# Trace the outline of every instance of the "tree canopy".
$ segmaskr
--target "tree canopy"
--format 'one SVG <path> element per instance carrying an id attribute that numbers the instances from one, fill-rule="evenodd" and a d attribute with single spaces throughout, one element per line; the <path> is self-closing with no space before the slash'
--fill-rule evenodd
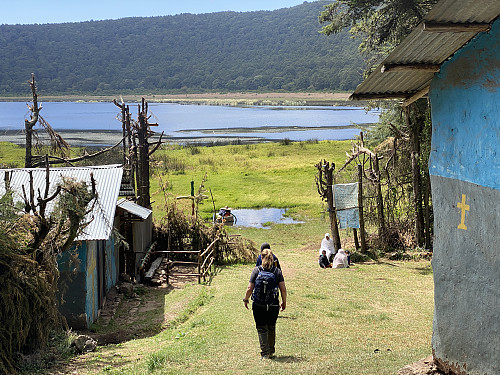
<path id="1" fill-rule="evenodd" d="M 431 132 L 430 109 L 426 100 L 411 104 L 411 108 L 403 108 L 392 103 L 384 108 L 378 126 L 368 134 L 380 154 L 385 155 L 388 161 L 384 168 L 384 173 L 377 172 L 378 184 L 385 184 L 386 196 L 375 205 L 380 208 L 379 233 L 384 248 L 394 246 L 389 241 L 412 229 L 410 236 L 415 238 L 414 245 L 431 248 L 432 228 L 430 182 L 428 174 L 428 161 L 430 150 L 430 136 Z M 352 34 L 361 40 L 359 48 L 368 60 L 368 66 L 375 66 L 401 42 L 423 18 L 437 0 L 339 0 L 326 6 L 318 18 L 324 24 L 322 32 L 327 35 L 337 34 L 348 28 Z M 387 227 L 385 221 L 384 210 L 390 219 Z"/>
<path id="2" fill-rule="evenodd" d="M 351 33 L 361 38 L 360 50 L 365 53 L 385 54 L 397 45 L 404 37 L 408 35 L 415 26 L 438 0 L 339 0 L 326 6 L 320 15 L 319 20 L 324 24 L 322 31 L 325 35 L 337 34 L 348 28 Z"/>
<path id="3" fill-rule="evenodd" d="M 321 28 L 317 16 L 328 2 L 322 0 L 273 11 L 239 12 L 222 12 L 196 15 L 190 14 L 146 18 L 142 17 L 75 23 L 32 25 L 0 25 L 0 95 L 17 95 L 26 93 L 25 87 L 26 78 L 35 73 L 39 82 L 43 84 L 43 94 L 89 93 L 94 94 L 142 92 L 151 93 L 222 91 L 258 91 L 353 90 L 361 80 L 364 66 L 355 42 L 346 32 L 327 38 L 319 32 Z"/>

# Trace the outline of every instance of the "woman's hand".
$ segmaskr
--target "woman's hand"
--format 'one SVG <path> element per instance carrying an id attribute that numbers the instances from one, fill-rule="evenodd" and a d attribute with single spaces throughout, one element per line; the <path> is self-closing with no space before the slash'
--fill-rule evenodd
<path id="1" fill-rule="evenodd" d="M 245 296 L 243 299 L 244 305 L 245 303 L 245 308 L 248 309 L 249 299 L 251 295 L 255 285 L 254 283 L 249 282 L 249 283 L 246 290 Z"/>

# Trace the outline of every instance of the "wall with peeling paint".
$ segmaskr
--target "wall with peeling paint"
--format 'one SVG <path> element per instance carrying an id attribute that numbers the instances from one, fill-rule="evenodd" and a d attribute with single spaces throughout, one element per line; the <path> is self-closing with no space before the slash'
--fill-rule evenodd
<path id="1" fill-rule="evenodd" d="M 443 370 L 452 371 L 457 374 L 500 374 L 500 247 L 498 243 L 500 225 L 500 21 L 496 21 L 489 33 L 481 33 L 443 65 L 431 84 L 430 97 L 432 110 L 433 132 L 430 166 L 435 223 L 434 255 L 432 263 L 434 272 L 435 306 L 432 346 L 434 355 Z"/>
<path id="2" fill-rule="evenodd" d="M 77 329 L 86 329 L 97 319 L 99 311 L 102 307 L 105 295 L 118 281 L 118 250 L 115 246 L 115 241 L 113 237 L 106 241 L 83 241 L 77 246 L 63 253 L 58 260 L 58 266 L 60 273 L 59 287 L 61 300 L 60 311 L 66 318 L 70 327 Z"/>
<path id="3" fill-rule="evenodd" d="M 86 243 L 84 240 L 79 246 L 75 246 L 71 249 L 61 254 L 58 259 L 58 267 L 60 274 L 58 285 L 59 290 L 58 295 L 60 302 L 59 310 L 66 319 L 70 327 L 77 329 L 86 329 L 88 326 L 88 320 L 86 310 L 86 299 L 87 295 L 86 290 L 87 248 Z"/>

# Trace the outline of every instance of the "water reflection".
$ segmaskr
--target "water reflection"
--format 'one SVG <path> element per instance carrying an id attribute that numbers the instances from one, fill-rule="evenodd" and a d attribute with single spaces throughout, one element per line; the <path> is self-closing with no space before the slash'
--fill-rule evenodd
<path id="1" fill-rule="evenodd" d="M 286 213 L 287 209 L 269 208 L 264 208 L 260 209 L 233 209 L 232 212 L 237 218 L 236 226 L 247 227 L 270 229 L 263 224 L 271 222 L 281 224 L 297 224 L 303 222 L 295 220 L 293 218 L 282 216 Z"/>

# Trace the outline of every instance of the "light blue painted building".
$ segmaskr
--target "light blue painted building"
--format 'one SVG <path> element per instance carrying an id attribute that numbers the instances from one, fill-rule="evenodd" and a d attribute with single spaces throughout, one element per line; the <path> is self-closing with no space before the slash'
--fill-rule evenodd
<path id="1" fill-rule="evenodd" d="M 353 99 L 402 98 L 404 107 L 423 97 L 428 97 L 431 105 L 433 134 L 429 168 L 431 178 L 434 219 L 434 251 L 432 263 L 434 275 L 434 314 L 432 344 L 432 354 L 439 369 L 448 374 L 475 374 L 487 375 L 500 374 L 500 246 L 498 242 L 500 233 L 500 7 L 499 0 L 440 0 L 413 31 L 355 91 Z"/>
<path id="2" fill-rule="evenodd" d="M 442 65 L 441 69 L 432 82 L 429 95 L 432 107 L 433 130 L 430 169 L 435 219 L 435 252 L 432 260 L 435 282 L 435 305 L 433 343 L 434 354 L 452 368 L 467 373 L 500 374 L 500 133 L 500 21 L 496 20 L 489 32 L 480 34 Z"/>

